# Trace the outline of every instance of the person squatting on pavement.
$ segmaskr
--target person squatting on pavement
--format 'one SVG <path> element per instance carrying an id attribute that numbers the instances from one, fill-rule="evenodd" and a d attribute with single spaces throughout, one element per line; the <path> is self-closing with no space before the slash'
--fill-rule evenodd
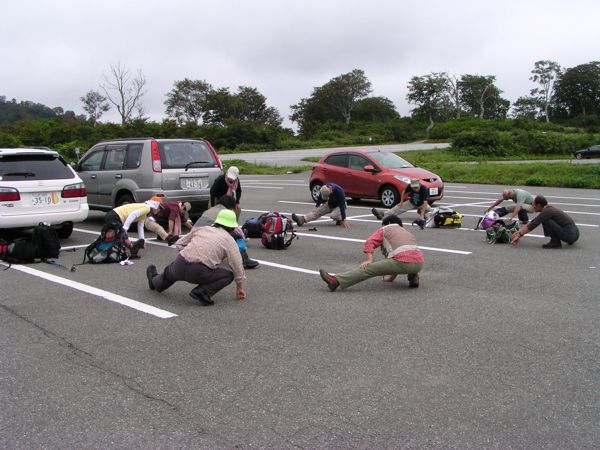
<path id="1" fill-rule="evenodd" d="M 529 221 L 528 213 L 533 213 L 534 209 L 532 205 L 533 197 L 531 193 L 521 189 L 506 189 L 502 191 L 501 197 L 494 202 L 490 207 L 485 210 L 486 213 L 493 209 L 498 215 L 499 217 L 503 217 L 510 213 L 511 215 L 507 221 L 512 221 L 517 215 L 522 225 L 523 224 L 527 224 Z M 511 200 L 515 203 L 494 209 L 495 207 L 503 202 Z"/>
<path id="2" fill-rule="evenodd" d="M 144 222 L 145 228 L 156 234 L 161 240 L 166 241 L 169 246 L 173 245 L 178 240 L 183 225 L 190 230 L 194 227 L 192 222 L 189 218 L 189 213 L 191 206 L 189 202 L 182 203 L 173 201 L 163 202 L 162 197 L 155 196 L 149 200 L 156 201 L 160 204 L 157 214 L 150 214 Z"/>
<path id="3" fill-rule="evenodd" d="M 415 237 L 409 232 L 403 228 L 401 219 L 395 215 L 389 215 L 383 219 L 381 227 L 368 238 L 364 246 L 364 251 L 366 258 L 357 269 L 334 275 L 327 272 L 323 269 L 319 270 L 320 275 L 331 291 L 335 291 L 338 287 L 344 289 L 373 277 L 382 276 L 384 281 L 391 282 L 400 274 L 407 274 L 409 286 L 416 289 L 419 285 L 419 274 L 423 267 L 424 257 L 417 245 Z M 385 259 L 373 262 L 373 254 L 376 247 L 380 247 Z"/>
<path id="4" fill-rule="evenodd" d="M 345 193 L 341 187 L 334 183 L 329 183 L 321 187 L 315 209 L 311 212 L 303 216 L 293 213 L 292 218 L 298 226 L 303 226 L 304 224 L 317 219 L 326 214 L 331 213 L 330 218 L 335 221 L 336 225 L 340 225 L 346 228 L 350 228 L 346 218 L 346 198 Z"/>
<path id="5" fill-rule="evenodd" d="M 216 178 L 210 190 L 210 206 L 214 206 L 218 203 L 218 199 L 224 195 L 228 195 L 234 197 L 236 201 L 235 211 L 238 218 L 239 218 L 241 212 L 240 199 L 241 201 L 242 191 L 239 176 L 239 169 L 235 166 L 230 166 L 226 173 Z"/>
<path id="6" fill-rule="evenodd" d="M 174 261 L 159 274 L 155 265 L 149 265 L 146 270 L 149 288 L 161 293 L 177 281 L 184 281 L 198 285 L 190 291 L 190 296 L 205 306 L 215 304 L 211 297 L 235 280 L 236 284 L 236 299 L 243 300 L 247 297 L 243 286 L 244 272 L 241 257 L 237 245 L 229 233 L 238 226 L 235 212 L 230 210 L 222 210 L 218 215 L 213 226 L 197 227 L 177 241 L 176 247 L 179 252 Z M 226 259 L 231 269 L 220 266 Z"/>
<path id="7" fill-rule="evenodd" d="M 540 224 L 542 224 L 544 236 L 550 237 L 550 241 L 541 247 L 551 249 L 562 247 L 561 240 L 572 246 L 579 239 L 579 230 L 572 218 L 562 211 L 555 207 L 548 205 L 546 198 L 542 195 L 537 195 L 533 201 L 532 205 L 534 210 L 539 213 L 533 220 L 512 235 L 512 245 L 517 245 L 521 237 L 534 229 Z"/>
<path id="8" fill-rule="evenodd" d="M 131 251 L 131 258 L 137 258 L 139 250 L 145 248 L 144 222 L 149 214 L 156 214 L 160 206 L 160 202 L 149 200 L 143 203 L 131 203 L 122 205 L 107 212 L 104 218 L 104 224 L 116 223 L 120 224 L 122 230 L 119 237 Z M 137 224 L 138 239 L 133 245 L 127 234 L 129 228 L 133 223 Z"/>
<path id="9" fill-rule="evenodd" d="M 216 205 L 209 209 L 203 212 L 194 225 L 194 229 L 198 227 L 213 225 L 219 213 L 225 209 L 234 210 L 236 205 L 235 198 L 227 195 L 223 195 L 219 199 Z M 254 269 L 259 265 L 258 261 L 253 260 L 248 256 L 246 241 L 244 233 L 239 226 L 230 233 L 237 243 L 242 258 L 244 269 Z"/>
<path id="10" fill-rule="evenodd" d="M 410 183 L 402 194 L 400 203 L 386 211 L 379 210 L 373 207 L 372 211 L 373 215 L 380 220 L 391 215 L 398 215 L 416 208 L 419 218 L 413 222 L 418 225 L 421 229 L 425 229 L 425 214 L 431 209 L 429 203 L 429 189 L 421 184 L 419 179 L 411 179 Z"/>

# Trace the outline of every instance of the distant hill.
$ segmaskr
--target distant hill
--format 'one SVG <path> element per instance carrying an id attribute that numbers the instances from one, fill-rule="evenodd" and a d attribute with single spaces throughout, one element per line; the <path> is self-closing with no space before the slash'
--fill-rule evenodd
<path id="1" fill-rule="evenodd" d="M 65 111 L 60 107 L 51 108 L 45 105 L 28 101 L 22 101 L 18 103 L 15 99 L 7 101 L 5 96 L 0 96 L 0 125 L 26 120 L 51 118 L 60 116 L 75 117 L 82 120 L 86 120 L 84 116 L 77 117 L 73 111 Z"/>

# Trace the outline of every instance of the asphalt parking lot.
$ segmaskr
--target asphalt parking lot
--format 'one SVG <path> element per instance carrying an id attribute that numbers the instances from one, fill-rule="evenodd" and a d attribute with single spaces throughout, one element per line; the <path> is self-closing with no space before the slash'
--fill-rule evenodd
<path id="1" fill-rule="evenodd" d="M 426 262 L 419 289 L 409 289 L 405 278 L 388 284 L 374 278 L 344 291 L 329 292 L 317 273 L 320 267 L 335 273 L 354 268 L 362 261 L 362 243 L 379 225 L 369 211 L 376 203 L 349 203 L 350 229 L 345 230 L 326 219 L 298 229 L 299 239 L 286 251 L 266 250 L 257 239 L 249 242 L 249 254 L 262 265 L 246 274 L 247 301 L 235 301 L 233 285 L 216 295 L 213 307 L 201 307 L 187 295 L 192 286 L 180 282 L 161 294 L 148 290 L 145 274 L 146 265 L 153 262 L 161 270 L 176 254 L 162 242 L 153 242 L 134 265 L 77 266 L 75 272 L 47 264 L 16 266 L 1 272 L 0 317 L 0 431 L 3 448 L 147 448 L 170 447 L 215 448 L 356 448 L 596 448 L 600 446 L 600 253 L 600 190 L 529 188 L 531 193 L 545 193 L 550 203 L 568 212 L 580 226 L 581 238 L 574 246 L 556 250 L 542 250 L 541 228 L 523 238 L 518 247 L 485 244 L 483 232 L 473 230 L 477 220 L 505 186 L 447 184 L 444 201 L 465 215 L 462 229 L 448 230 L 410 228 L 424 251 Z M 306 173 L 281 176 L 242 176 L 244 220 L 268 210 L 305 213 L 311 209 Z M 84 247 L 96 237 L 102 222 L 102 213 L 93 213 L 64 243 L 59 262 L 68 268 L 82 261 Z"/>

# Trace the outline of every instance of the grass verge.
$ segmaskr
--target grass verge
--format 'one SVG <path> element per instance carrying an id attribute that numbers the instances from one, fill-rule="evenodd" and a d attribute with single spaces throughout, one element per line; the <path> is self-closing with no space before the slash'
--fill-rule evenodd
<path id="1" fill-rule="evenodd" d="M 259 165 L 236 159 L 224 160 L 223 163 L 225 172 L 230 166 L 237 166 L 241 174 L 251 174 L 274 175 L 278 175 L 290 173 L 299 173 L 311 170 L 312 166 L 311 165 L 295 166 L 282 166 L 278 167 L 260 164 Z"/>

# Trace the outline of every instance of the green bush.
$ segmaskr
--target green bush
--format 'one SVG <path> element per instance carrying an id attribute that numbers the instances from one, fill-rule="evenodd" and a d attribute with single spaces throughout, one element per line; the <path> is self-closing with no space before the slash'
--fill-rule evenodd
<path id="1" fill-rule="evenodd" d="M 452 147 L 460 152 L 460 153 L 472 156 L 488 157 L 491 156 L 505 156 L 506 152 L 506 147 L 500 145 L 502 141 L 500 133 L 493 131 L 466 131 L 458 134 L 454 139 Z"/>

